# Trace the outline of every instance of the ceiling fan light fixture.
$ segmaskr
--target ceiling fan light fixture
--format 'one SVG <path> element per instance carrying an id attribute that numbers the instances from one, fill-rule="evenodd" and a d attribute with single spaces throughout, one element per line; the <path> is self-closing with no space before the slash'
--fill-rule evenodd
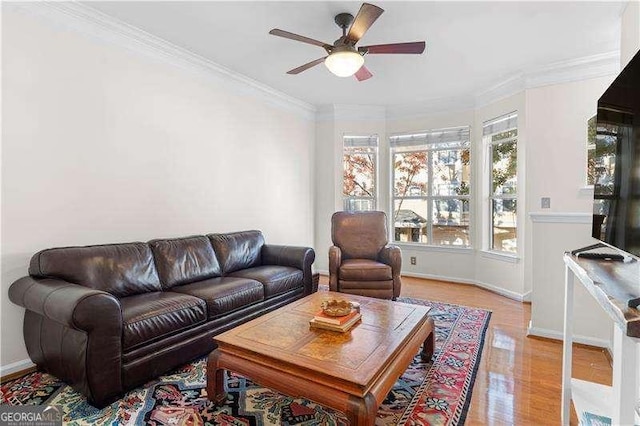
<path id="1" fill-rule="evenodd" d="M 328 56 L 327 56 L 324 62 L 326 67 L 335 75 L 341 77 L 349 77 L 355 74 L 364 64 L 364 58 L 361 54 L 354 50 L 348 49 L 336 49 Z"/>

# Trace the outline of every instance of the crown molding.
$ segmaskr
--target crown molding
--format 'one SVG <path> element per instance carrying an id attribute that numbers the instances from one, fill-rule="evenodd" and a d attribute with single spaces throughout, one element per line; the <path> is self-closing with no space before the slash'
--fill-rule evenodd
<path id="1" fill-rule="evenodd" d="M 386 107 L 382 106 L 370 105 L 340 104 L 333 104 L 319 106 L 316 113 L 316 120 L 321 121 L 384 121 L 386 118 Z"/>
<path id="2" fill-rule="evenodd" d="M 485 106 L 528 89 L 549 85 L 615 75 L 620 71 L 620 52 L 616 51 L 558 62 L 505 77 L 493 86 L 468 96 L 432 99 L 404 104 L 384 106 L 358 105 L 334 105 L 317 107 L 243 75 L 194 53 L 78 2 L 66 2 L 49 1 L 45 2 L 26 2 L 4 3 L 2 7 L 16 7 L 44 17 L 55 23 L 101 40 L 162 61 L 203 76 L 213 79 L 238 93 L 251 95 L 269 104 L 295 113 L 311 120 L 325 121 L 329 120 L 350 121 L 409 119 L 432 114 L 463 111 Z"/>
<path id="3" fill-rule="evenodd" d="M 405 104 L 387 106 L 386 120 L 391 120 L 417 118 L 427 115 L 452 112 L 457 112 L 467 110 L 473 110 L 476 106 L 473 96 L 462 96 L 458 97 L 440 98 Z"/>
<path id="4" fill-rule="evenodd" d="M 475 108 L 482 107 L 524 91 L 526 88 L 524 73 L 518 73 L 506 78 L 492 86 L 480 92 L 475 95 Z"/>
<path id="5" fill-rule="evenodd" d="M 536 68 L 526 73 L 525 84 L 527 88 L 532 88 L 602 77 L 616 75 L 620 70 L 620 51 L 605 52 L 607 53 L 593 55 L 554 63 L 544 66 Z"/>
<path id="6" fill-rule="evenodd" d="M 523 71 L 503 78 L 496 84 L 471 96 L 435 99 L 422 102 L 387 107 L 387 119 L 405 119 L 422 116 L 429 114 L 449 112 L 480 108 L 529 89 L 551 85 L 617 75 L 620 69 L 620 53 L 615 51 L 593 55 L 554 63 L 527 71 Z"/>
<path id="7" fill-rule="evenodd" d="M 74 1 L 52 2 L 18 2 L 9 4 L 5 3 L 3 7 L 14 7 L 45 18 L 57 25 L 97 39 L 155 59 L 214 80 L 225 87 L 243 95 L 251 95 L 270 105 L 284 109 L 311 120 L 315 119 L 316 109 L 314 105 L 293 97 L 223 66 L 147 32 L 118 20 L 91 7 Z"/>

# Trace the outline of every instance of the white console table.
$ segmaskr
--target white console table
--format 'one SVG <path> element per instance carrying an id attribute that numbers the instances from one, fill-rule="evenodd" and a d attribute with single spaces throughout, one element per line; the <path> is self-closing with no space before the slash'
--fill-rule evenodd
<path id="1" fill-rule="evenodd" d="M 640 403 L 640 310 L 628 307 L 628 301 L 638 297 L 640 286 L 640 262 L 625 263 L 610 261 L 584 259 L 565 253 L 565 302 L 561 420 L 563 425 L 569 425 L 571 400 L 573 399 L 579 422 L 584 411 L 597 415 L 609 417 L 614 425 L 640 425 L 640 417 L 636 412 Z M 614 321 L 613 357 L 613 383 L 610 387 L 571 378 L 574 282 L 576 277 Z"/>

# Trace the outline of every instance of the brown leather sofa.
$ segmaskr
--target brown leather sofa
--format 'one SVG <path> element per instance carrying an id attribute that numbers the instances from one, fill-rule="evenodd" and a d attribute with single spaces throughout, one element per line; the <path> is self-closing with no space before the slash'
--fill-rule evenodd
<path id="1" fill-rule="evenodd" d="M 384 299 L 396 299 L 400 296 L 401 286 L 400 274 L 402 261 L 400 247 L 388 244 L 387 218 L 385 213 L 380 211 L 353 212 L 349 211 L 341 211 L 333 214 L 331 219 L 332 227 L 332 240 L 334 245 L 329 248 L 329 284 L 330 290 L 340 292 Z"/>
<path id="2" fill-rule="evenodd" d="M 38 367 L 64 380 L 86 396 L 89 402 L 98 407 L 104 406 L 126 391 L 195 358 L 214 350 L 213 336 L 313 292 L 311 267 L 316 255 L 312 248 L 266 245 L 260 230 L 156 240 L 148 242 L 48 249 L 33 255 L 28 274 L 11 285 L 9 295 L 11 301 L 26 308 L 23 331 L 29 356 Z"/>

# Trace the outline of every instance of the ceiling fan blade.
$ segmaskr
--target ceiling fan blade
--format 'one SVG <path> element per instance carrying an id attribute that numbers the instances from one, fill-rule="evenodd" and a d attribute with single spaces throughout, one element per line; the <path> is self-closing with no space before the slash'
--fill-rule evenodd
<path id="1" fill-rule="evenodd" d="M 363 65 L 354 75 L 358 81 L 363 81 L 368 79 L 372 77 L 374 75 Z"/>
<path id="2" fill-rule="evenodd" d="M 281 37 L 314 45 L 325 48 L 325 49 L 333 47 L 326 43 L 313 39 L 293 33 L 286 31 L 278 29 L 272 29 L 269 34 Z"/>
<path id="3" fill-rule="evenodd" d="M 352 24 L 346 38 L 354 42 L 358 42 L 372 25 L 384 11 L 383 9 L 368 3 L 363 3 Z"/>
<path id="4" fill-rule="evenodd" d="M 358 47 L 358 51 L 367 53 L 368 54 L 420 54 L 424 52 L 426 44 L 423 40 L 420 42 L 414 42 L 402 43 L 388 44 L 365 46 Z"/>
<path id="5" fill-rule="evenodd" d="M 293 69 L 287 72 L 287 74 L 298 74 L 308 69 L 321 63 L 325 60 L 326 57 L 323 57 Z"/>

